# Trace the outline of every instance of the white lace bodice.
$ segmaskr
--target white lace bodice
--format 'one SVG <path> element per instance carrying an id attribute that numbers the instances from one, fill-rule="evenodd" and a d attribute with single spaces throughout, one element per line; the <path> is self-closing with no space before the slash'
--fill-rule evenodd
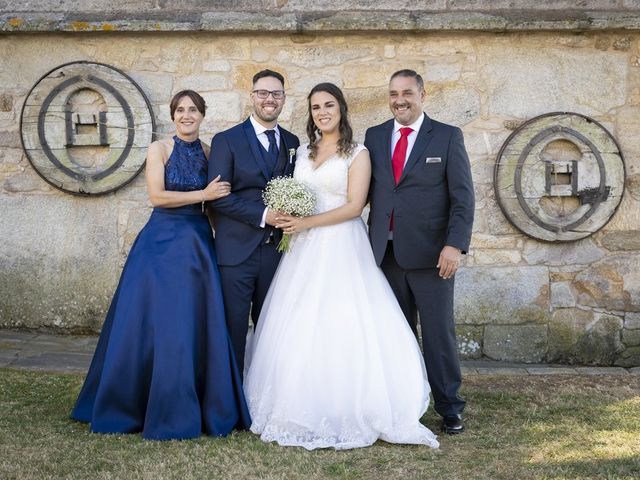
<path id="1" fill-rule="evenodd" d="M 365 149 L 364 145 L 357 144 L 348 157 L 333 156 L 324 161 L 319 167 L 314 168 L 314 163 L 309 157 L 308 143 L 299 147 L 297 151 L 296 164 L 294 174 L 295 179 L 305 183 L 316 194 L 316 213 L 321 213 L 341 206 L 346 203 L 348 184 L 348 170 L 353 160 L 361 151 Z"/>

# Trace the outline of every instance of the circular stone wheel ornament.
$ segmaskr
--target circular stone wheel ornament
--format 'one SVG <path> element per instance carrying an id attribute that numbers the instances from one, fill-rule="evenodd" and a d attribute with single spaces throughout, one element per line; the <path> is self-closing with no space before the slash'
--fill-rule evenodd
<path id="1" fill-rule="evenodd" d="M 496 198 L 506 218 L 516 227 L 529 236 L 542 240 L 554 242 L 579 240 L 593 234 L 604 226 L 614 214 L 622 198 L 625 179 L 624 161 L 618 144 L 608 131 L 598 122 L 578 113 L 560 112 L 542 115 L 527 121 L 511 134 L 500 150 L 494 170 L 494 186 Z"/>
<path id="2" fill-rule="evenodd" d="M 21 116 L 21 134 L 23 147 L 32 165 L 40 176 L 51 185 L 68 193 L 84 195 L 100 195 L 116 190 L 134 179 L 144 166 L 147 146 L 154 140 L 155 123 L 150 104 L 140 87 L 123 72 L 104 64 L 81 61 L 61 65 L 43 76 L 30 91 L 23 106 Z"/>

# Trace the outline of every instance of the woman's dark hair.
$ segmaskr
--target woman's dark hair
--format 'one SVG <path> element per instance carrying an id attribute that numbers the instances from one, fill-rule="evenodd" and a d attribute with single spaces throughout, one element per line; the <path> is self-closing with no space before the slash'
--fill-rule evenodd
<path id="1" fill-rule="evenodd" d="M 353 131 L 348 118 L 348 107 L 344 96 L 340 88 L 331 83 L 325 82 L 314 86 L 307 97 L 308 103 L 308 118 L 306 130 L 309 140 L 309 158 L 314 159 L 317 152 L 317 143 L 322 134 L 319 129 L 315 126 L 312 115 L 311 100 L 312 95 L 318 92 L 325 92 L 335 97 L 338 103 L 340 111 L 340 121 L 338 126 L 340 138 L 337 146 L 338 154 L 343 157 L 349 155 L 353 149 L 355 145 L 353 141 Z"/>
<path id="2" fill-rule="evenodd" d="M 192 90 L 182 90 L 175 94 L 172 99 L 170 103 L 170 112 L 171 120 L 174 121 L 174 113 L 177 108 L 180 101 L 183 97 L 189 97 L 192 101 L 196 107 L 199 112 L 204 116 L 206 109 L 206 103 L 202 96 L 196 92 Z"/>

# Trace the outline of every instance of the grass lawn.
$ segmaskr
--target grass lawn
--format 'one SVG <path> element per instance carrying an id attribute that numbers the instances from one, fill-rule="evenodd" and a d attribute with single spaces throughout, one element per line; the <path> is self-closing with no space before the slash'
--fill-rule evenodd
<path id="1" fill-rule="evenodd" d="M 441 449 L 434 451 L 425 447 L 392 445 L 380 442 L 369 448 L 338 452 L 331 450 L 309 452 L 299 448 L 284 448 L 264 443 L 248 432 L 235 433 L 226 438 L 203 437 L 197 440 L 162 442 L 143 441 L 139 435 L 99 435 L 89 433 L 87 426 L 69 420 L 68 415 L 82 382 L 82 376 L 5 370 L 0 370 L 0 479 L 87 478 L 210 479 L 429 479 L 636 479 L 640 477 L 640 376 L 517 376 L 503 377 L 476 376 L 464 378 L 463 393 L 468 402 L 466 413 L 467 432 L 457 436 L 440 436 Z M 422 421 L 436 432 L 439 420 L 431 408 Z"/>

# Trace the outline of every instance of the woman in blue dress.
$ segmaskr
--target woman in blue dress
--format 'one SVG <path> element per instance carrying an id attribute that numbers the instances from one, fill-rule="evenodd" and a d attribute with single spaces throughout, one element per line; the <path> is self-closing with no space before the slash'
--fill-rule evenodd
<path id="1" fill-rule="evenodd" d="M 234 428 L 248 428 L 251 424 L 233 351 L 228 335 L 211 228 L 202 208 L 203 202 L 229 195 L 230 185 L 217 178 L 207 184 L 207 157 L 210 149 L 198 139 L 200 125 L 205 115 L 205 101 L 195 91 L 185 90 L 175 95 L 170 104 L 171 117 L 176 127 L 174 139 L 153 142 L 149 147 L 146 168 L 146 178 L 150 201 L 155 207 L 149 220 L 132 246 L 105 321 L 89 372 L 71 415 L 74 420 L 90 423 L 91 432 L 120 433 L 142 432 L 143 438 L 160 440 L 193 438 L 203 434 L 225 436 Z"/>

